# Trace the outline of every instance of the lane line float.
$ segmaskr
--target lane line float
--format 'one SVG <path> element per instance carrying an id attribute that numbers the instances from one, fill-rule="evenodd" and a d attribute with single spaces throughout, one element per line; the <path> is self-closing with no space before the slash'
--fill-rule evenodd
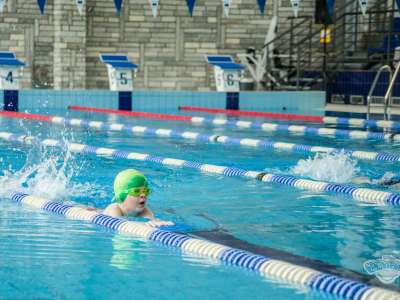
<path id="1" fill-rule="evenodd" d="M 108 228 L 114 231 L 156 242 L 169 247 L 179 248 L 184 253 L 188 253 L 217 260 L 235 266 L 247 269 L 258 273 L 263 277 L 284 282 L 295 288 L 306 288 L 331 295 L 353 300 L 394 300 L 400 298 L 400 293 L 362 283 L 326 273 L 320 271 L 267 257 L 253 254 L 253 253 L 229 247 L 216 243 L 169 231 L 153 228 L 145 224 L 107 216 L 84 208 L 51 201 L 21 193 L 15 192 L 10 195 L 10 199 L 15 202 L 49 212 L 64 216 L 69 219 L 85 221 Z"/>
<path id="2" fill-rule="evenodd" d="M 36 144 L 48 147 L 61 149 L 76 153 L 93 154 L 97 156 L 110 158 L 120 160 L 130 160 L 151 162 L 164 167 L 174 167 L 194 169 L 201 172 L 215 174 L 230 177 L 251 178 L 267 183 L 274 183 L 297 188 L 297 189 L 334 194 L 339 194 L 349 196 L 358 201 L 379 205 L 400 206 L 400 193 L 387 192 L 365 188 L 360 188 L 354 185 L 330 183 L 299 178 L 289 175 L 280 175 L 257 171 L 246 170 L 233 167 L 229 167 L 184 160 L 175 158 L 167 158 L 144 153 L 129 152 L 110 148 L 100 147 L 95 147 L 90 145 L 73 143 L 68 143 L 53 139 L 46 139 L 42 140 L 32 136 L 18 135 L 8 132 L 0 132 L 0 139 L 26 144 Z"/>
<path id="3" fill-rule="evenodd" d="M 226 126 L 245 129 L 262 130 L 261 131 L 303 134 L 314 136 L 323 136 L 321 137 L 331 136 L 341 138 L 364 140 L 373 139 L 373 140 L 392 141 L 400 141 L 400 134 L 377 132 L 373 132 L 358 130 L 348 130 L 328 128 L 301 126 L 303 125 L 292 125 L 276 123 L 272 123 L 244 121 L 236 121 L 219 118 L 212 119 L 203 117 L 182 116 L 163 114 L 159 114 L 135 112 L 110 109 L 101 109 L 88 107 L 74 106 L 69 106 L 68 109 L 73 110 L 85 111 L 98 113 L 111 114 L 115 114 L 130 117 L 137 117 L 176 121 L 184 121 L 199 125 Z"/>
<path id="4" fill-rule="evenodd" d="M 129 134 L 144 135 L 156 137 L 162 137 L 174 139 L 181 139 L 199 142 L 208 142 L 229 145 L 235 145 L 251 147 L 275 151 L 280 150 L 287 151 L 293 153 L 307 153 L 311 154 L 318 153 L 339 153 L 343 152 L 351 157 L 363 160 L 398 162 L 400 161 L 400 155 L 382 152 L 377 152 L 343 149 L 330 147 L 316 146 L 283 142 L 279 142 L 268 139 L 239 138 L 222 135 L 211 135 L 190 131 L 178 131 L 167 128 L 156 128 L 141 126 L 133 126 L 120 123 L 110 123 L 99 121 L 92 121 L 83 119 L 59 117 L 60 116 L 49 116 L 37 114 L 24 113 L 16 112 L 0 111 L 0 116 L 12 118 L 20 118 L 35 121 L 44 121 L 59 125 L 78 127 L 88 129 L 115 131 L 125 132 Z"/>

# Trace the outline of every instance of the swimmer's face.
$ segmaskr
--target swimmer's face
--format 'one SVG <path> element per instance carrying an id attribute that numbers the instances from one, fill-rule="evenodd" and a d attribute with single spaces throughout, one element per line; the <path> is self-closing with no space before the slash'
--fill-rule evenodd
<path id="1" fill-rule="evenodd" d="M 135 196 L 131 195 L 128 195 L 124 202 L 125 207 L 131 212 L 140 213 L 144 211 L 146 203 L 147 203 L 147 197 L 148 193 L 146 191 L 144 187 L 139 194 L 140 195 Z"/>

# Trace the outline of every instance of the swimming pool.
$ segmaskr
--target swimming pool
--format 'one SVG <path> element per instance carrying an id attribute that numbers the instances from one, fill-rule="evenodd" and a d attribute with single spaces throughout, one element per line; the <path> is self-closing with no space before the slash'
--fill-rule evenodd
<path id="1" fill-rule="evenodd" d="M 177 299 L 197 298 L 234 299 L 260 298 L 277 299 L 321 299 L 327 295 L 302 289 L 293 289 L 285 284 L 265 279 L 255 273 L 211 260 L 189 255 L 172 248 L 119 234 L 85 223 L 18 206 L 6 199 L 7 192 L 25 187 L 28 193 L 52 199 L 70 201 L 97 207 L 106 207 L 112 196 L 112 182 L 116 173 L 128 167 L 140 169 L 148 176 L 153 190 L 149 206 L 162 218 L 191 225 L 196 232 L 213 231 L 215 239 L 235 245 L 243 241 L 262 247 L 268 247 L 327 263 L 343 269 L 364 273 L 363 262 L 372 259 L 378 259 L 383 255 L 399 256 L 399 220 L 396 207 L 363 204 L 348 197 L 305 191 L 274 184 L 268 184 L 253 180 L 201 173 L 194 170 L 162 166 L 151 162 L 112 160 L 96 156 L 65 153 L 53 150 L 1 141 L 1 167 L 3 171 L 1 239 L 2 259 L 0 294 L 8 298 L 20 298 L 27 294 L 40 298 L 107 299 L 121 297 Z M 155 155 L 280 174 L 289 174 L 298 161 L 308 156 L 303 154 L 257 149 L 145 136 L 133 136 L 122 132 L 90 131 L 84 129 L 54 126 L 34 122 L 0 118 L 2 130 L 45 138 L 62 139 L 99 147 L 106 147 Z M 394 153 L 398 152 L 400 144 L 395 142 L 367 141 L 277 133 L 225 127 L 195 126 L 179 123 L 59 110 L 52 110 L 51 114 L 136 125 L 198 131 L 204 133 L 242 137 L 265 138 L 288 142 Z M 355 174 L 378 178 L 388 171 L 398 173 L 399 169 L 396 163 L 359 160 Z"/>

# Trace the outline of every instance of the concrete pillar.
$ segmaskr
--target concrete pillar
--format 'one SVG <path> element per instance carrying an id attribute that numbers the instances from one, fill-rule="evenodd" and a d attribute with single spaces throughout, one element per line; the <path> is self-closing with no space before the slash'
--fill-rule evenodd
<path id="1" fill-rule="evenodd" d="M 86 13 L 80 15 L 74 1 L 54 0 L 54 7 L 53 11 L 54 23 L 54 62 L 53 66 L 54 82 L 54 89 L 84 89 L 86 85 Z"/>

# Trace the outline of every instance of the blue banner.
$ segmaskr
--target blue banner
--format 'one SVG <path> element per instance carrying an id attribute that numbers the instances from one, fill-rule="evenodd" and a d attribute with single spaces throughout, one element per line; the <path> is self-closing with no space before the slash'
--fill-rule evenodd
<path id="1" fill-rule="evenodd" d="M 189 11 L 190 16 L 194 15 L 193 14 L 193 12 L 196 0 L 186 0 Z"/>
<path id="2" fill-rule="evenodd" d="M 121 9 L 123 0 L 114 0 L 115 5 L 117 12 L 118 17 L 120 14 Z"/>
<path id="3" fill-rule="evenodd" d="M 396 0 L 397 6 L 397 7 L 399 10 L 400 12 L 400 0 Z"/>
<path id="4" fill-rule="evenodd" d="M 44 13 L 45 3 L 46 5 L 46 0 L 37 0 L 38 5 L 40 9 L 42 15 Z"/>
<path id="5" fill-rule="evenodd" d="M 259 8 L 260 11 L 263 16 L 264 14 L 266 2 L 266 0 L 257 0 Z"/>
<path id="6" fill-rule="evenodd" d="M 330 16 L 332 17 L 334 13 L 334 6 L 335 0 L 326 0 L 326 2 L 327 10 Z"/>

